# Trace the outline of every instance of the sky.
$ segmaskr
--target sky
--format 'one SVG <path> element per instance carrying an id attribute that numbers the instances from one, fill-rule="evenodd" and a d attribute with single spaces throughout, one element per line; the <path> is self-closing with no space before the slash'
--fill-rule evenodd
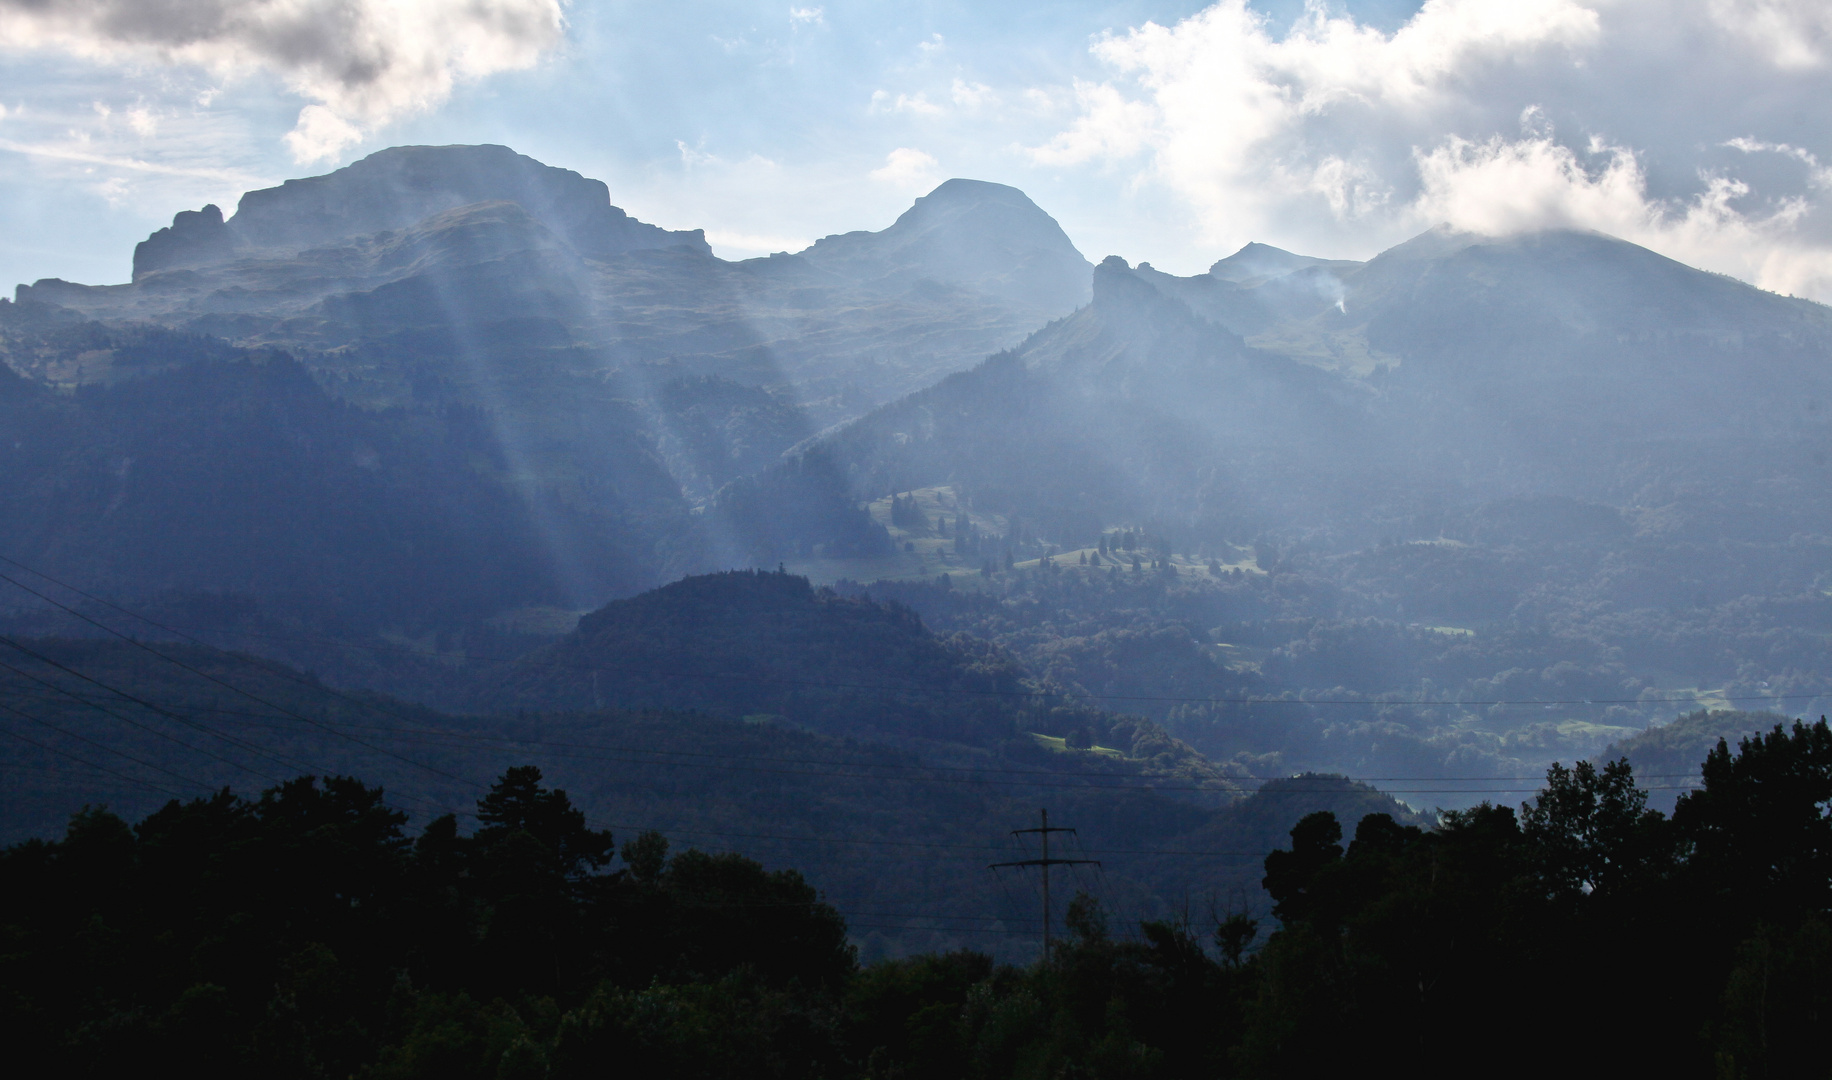
<path id="1" fill-rule="evenodd" d="M 1832 302 L 1832 4 L 1821 0 L 1220 0 L 1060 0 L 1038 3 L 531 0 L 0 0 L 0 287 L 50 277 L 100 284 L 127 279 L 133 245 L 177 213 L 212 201 L 231 211 L 240 192 L 327 171 L 391 144 L 492 142 L 608 182 L 615 204 L 665 228 L 704 228 L 717 254 L 734 259 L 799 248 L 828 233 L 882 228 L 940 180 L 960 176 L 1017 185 L 1057 219 L 1091 261 L 1113 254 L 1175 273 L 1194 274 L 1251 240 L 1332 258 L 1365 258 L 1439 223 L 1491 235 L 1551 227 L 1593 228 L 1776 291 Z"/>

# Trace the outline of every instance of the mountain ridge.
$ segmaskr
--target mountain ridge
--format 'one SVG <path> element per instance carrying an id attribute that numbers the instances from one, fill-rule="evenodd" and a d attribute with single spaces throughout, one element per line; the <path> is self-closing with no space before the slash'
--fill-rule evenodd
<path id="1" fill-rule="evenodd" d="M 133 281 L 168 267 L 190 267 L 252 249 L 305 249 L 338 240 L 403 229 L 438 213 L 481 202 L 513 201 L 587 257 L 602 257 L 633 250 L 681 245 L 710 255 L 702 230 L 670 231 L 637 221 L 610 202 L 609 186 L 571 171 L 547 166 L 502 146 L 400 146 L 384 149 L 324 176 L 288 180 L 278 186 L 244 193 L 233 216 L 226 221 L 216 206 L 179 214 L 170 228 L 158 231 L 135 249 Z"/>

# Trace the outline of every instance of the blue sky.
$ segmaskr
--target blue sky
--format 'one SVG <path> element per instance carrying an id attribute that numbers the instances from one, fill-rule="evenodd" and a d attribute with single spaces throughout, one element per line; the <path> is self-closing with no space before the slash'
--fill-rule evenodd
<path id="1" fill-rule="evenodd" d="M 1778 290 L 1832 300 L 1832 122 L 1832 17 L 1823 4 L 1778 0 L 1450 0 L 1343 3 L 1060 2 L 1047 4 L 732 2 L 665 5 L 579 0 L 482 0 L 469 24 L 436 0 L 51 0 L 0 3 L 0 286 L 50 276 L 97 283 L 125 279 L 133 244 L 181 210 L 336 166 L 393 143 L 494 142 L 607 181 L 619 206 L 668 228 L 705 227 L 718 253 L 734 258 L 799 247 L 826 233 L 887 225 L 914 197 L 951 175 L 1014 183 L 1058 218 L 1090 259 L 1113 254 L 1190 274 L 1251 239 L 1333 256 L 1366 257 L 1439 221 L 1491 233 L 1558 225 L 1600 229 Z"/>

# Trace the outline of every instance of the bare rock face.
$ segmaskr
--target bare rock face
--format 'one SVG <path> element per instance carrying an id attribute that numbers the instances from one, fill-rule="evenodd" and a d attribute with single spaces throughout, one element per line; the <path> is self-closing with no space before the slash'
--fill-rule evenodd
<path id="1" fill-rule="evenodd" d="M 891 226 L 879 232 L 854 232 L 826 237 L 799 254 L 811 264 L 836 274 L 893 291 L 940 286 L 975 290 L 998 301 L 1048 315 L 1063 315 L 1089 300 L 1092 268 L 1054 219 L 1016 188 L 982 181 L 952 178 L 921 198 Z"/>
<path id="2" fill-rule="evenodd" d="M 135 250 L 134 281 L 161 270 L 210 266 L 240 258 L 330 246 L 355 238 L 401 230 L 460 207 L 491 202 L 513 202 L 580 255 L 599 259 L 630 251 L 681 247 L 710 255 L 702 230 L 672 231 L 638 221 L 611 204 L 607 185 L 571 171 L 545 165 L 502 146 L 411 146 L 386 149 L 327 175 L 286 181 L 277 187 L 247 192 L 227 223 L 216 206 L 178 214 L 172 227 L 158 231 Z"/>
<path id="3" fill-rule="evenodd" d="M 136 246 L 133 259 L 133 278 L 137 281 L 155 271 L 217 264 L 232 258 L 235 246 L 234 238 L 218 206 L 210 204 L 198 211 L 181 211 L 175 216 L 172 226 L 158 230 Z"/>

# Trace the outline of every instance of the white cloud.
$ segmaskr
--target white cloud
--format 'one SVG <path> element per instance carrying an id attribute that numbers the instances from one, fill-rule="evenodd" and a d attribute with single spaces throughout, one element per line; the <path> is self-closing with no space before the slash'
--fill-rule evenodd
<path id="1" fill-rule="evenodd" d="M 1418 153 L 1418 166 L 1424 187 L 1411 208 L 1424 221 L 1440 221 L 1468 231 L 1498 235 L 1542 228 L 1591 228 L 1618 234 L 1642 229 L 1657 215 L 1645 198 L 1646 178 L 1631 151 L 1594 142 L 1584 156 L 1546 136 L 1510 140 L 1497 136 L 1478 144 L 1454 137 L 1431 151 Z"/>
<path id="2" fill-rule="evenodd" d="M 1552 227 L 1592 229 L 1639 243 L 1691 264 L 1721 270 L 1780 292 L 1832 298 L 1832 247 L 1800 240 L 1795 231 L 1810 207 L 1803 198 L 1785 199 L 1762 212 L 1740 212 L 1734 204 L 1750 194 L 1749 184 L 1725 176 L 1706 176 L 1702 192 L 1687 200 L 1650 199 L 1646 174 L 1631 150 L 1594 140 L 1583 154 L 1543 136 L 1509 140 L 1496 137 L 1478 145 L 1455 138 L 1418 158 L 1424 188 L 1412 209 L 1421 221 L 1440 221 L 1468 231 L 1496 235 Z"/>
<path id="3" fill-rule="evenodd" d="M 1771 64 L 1784 69 L 1812 68 L 1825 64 L 1832 47 L 1832 6 L 1821 0 L 1710 0 L 1709 9 L 1718 27 L 1744 39 L 1758 47 Z"/>
<path id="4" fill-rule="evenodd" d="M 779 168 L 778 162 L 758 154 L 752 154 L 738 161 L 734 161 L 702 150 L 677 139 L 676 144 L 684 170 L 711 169 L 727 173 L 738 172 L 754 175 L 760 172 L 773 172 Z"/>
<path id="5" fill-rule="evenodd" d="M 821 6 L 805 7 L 792 7 L 788 8 L 791 24 L 801 24 L 824 25 L 824 10 Z"/>
<path id="6" fill-rule="evenodd" d="M 301 163 L 335 156 L 365 129 L 445 101 L 457 82 L 533 65 L 564 33 L 560 0 L 193 0 L 0 0 L 0 42 L 10 49 L 55 49 L 98 60 L 146 59 L 201 68 L 226 79 L 261 70 L 276 73 L 293 92 L 309 100 L 286 142 Z"/>
<path id="7" fill-rule="evenodd" d="M 210 181 L 235 192 L 272 184 L 272 179 L 241 170 L 203 165 L 177 165 L 85 150 L 82 145 L 88 140 L 77 140 L 80 145 L 30 143 L 0 138 L 0 150 L 45 160 L 103 167 L 114 170 Z"/>
<path id="8" fill-rule="evenodd" d="M 142 138 L 149 138 L 157 134 L 158 120 L 151 110 L 143 104 L 139 104 L 128 111 L 126 115 L 130 127 Z"/>
<path id="9" fill-rule="evenodd" d="M 950 95 L 953 102 L 962 107 L 972 109 L 996 102 L 997 96 L 991 88 L 984 84 L 955 78 L 952 83 Z"/>
<path id="10" fill-rule="evenodd" d="M 882 89 L 874 91 L 871 100 L 873 111 L 903 112 L 918 115 L 938 115 L 943 111 L 941 107 L 931 102 L 924 93 L 893 95 Z"/>
<path id="11" fill-rule="evenodd" d="M 714 248 L 716 254 L 726 258 L 745 258 L 777 252 L 792 252 L 799 251 L 809 246 L 814 240 L 807 237 L 718 229 L 707 229 L 705 234 L 708 244 Z"/>
<path id="12" fill-rule="evenodd" d="M 891 151 L 886 157 L 884 165 L 868 174 L 871 179 L 903 189 L 924 189 L 935 185 L 938 160 L 926 152 L 911 148 L 898 148 Z"/>
<path id="13" fill-rule="evenodd" d="M 1769 143 L 1746 137 L 1738 137 L 1726 141 L 1723 145 L 1747 154 L 1774 153 L 1799 161 L 1808 167 L 1813 185 L 1823 189 L 1832 189 L 1832 166 L 1822 165 L 1818 157 L 1804 148 L 1784 143 Z"/>
<path id="14" fill-rule="evenodd" d="M 346 148 L 359 144 L 364 136 L 360 129 L 326 106 L 314 104 L 303 108 L 293 129 L 283 138 L 295 162 L 302 163 L 337 159 Z"/>
<path id="15" fill-rule="evenodd" d="M 1163 138 L 1158 129 L 1160 114 L 1151 103 L 1129 97 L 1114 85 L 1077 80 L 1074 85 L 1075 97 L 1083 113 L 1069 130 L 1058 135 L 1047 144 L 1032 151 L 1032 156 L 1040 163 L 1054 165 L 1074 165 L 1097 159 L 1113 160 L 1131 158 Z"/>
<path id="16" fill-rule="evenodd" d="M 1832 300 L 1832 172 L 1818 163 L 1832 148 L 1832 125 L 1819 118 L 1832 94 L 1832 3 L 1774 0 L 1430 0 L 1398 30 L 1385 34 L 1316 3 L 1282 36 L 1242 0 L 1224 0 L 1170 27 L 1150 23 L 1097 41 L 1093 50 L 1113 76 L 1074 83 L 1078 115 L 1028 152 L 1037 165 L 1101 167 L 1172 194 L 1193 211 L 1204 237 L 1221 252 L 1253 238 L 1364 256 L 1439 221 L 1489 234 L 1561 226 L 1598 229 L 1767 287 Z M 1805 164 L 1787 176 L 1750 158 L 1773 153 Z"/>

